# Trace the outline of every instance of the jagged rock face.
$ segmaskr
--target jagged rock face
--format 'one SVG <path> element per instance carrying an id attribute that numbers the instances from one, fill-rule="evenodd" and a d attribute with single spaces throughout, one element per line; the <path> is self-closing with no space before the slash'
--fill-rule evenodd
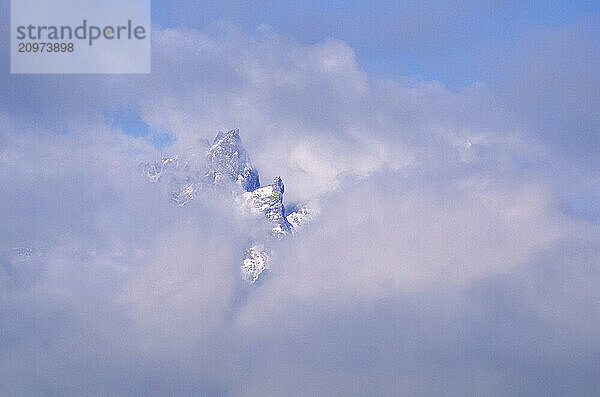
<path id="1" fill-rule="evenodd" d="M 149 163 L 143 164 L 143 170 L 146 176 L 153 182 L 158 182 L 165 171 L 172 167 L 173 168 L 177 167 L 178 160 L 178 156 L 173 156 L 169 157 L 164 157 L 159 161 L 153 163 Z"/>
<path id="2" fill-rule="evenodd" d="M 286 208 L 286 218 L 293 228 L 294 233 L 313 220 L 314 216 L 313 210 L 307 205 L 295 205 L 290 208 Z"/>
<path id="3" fill-rule="evenodd" d="M 207 182 L 204 174 L 206 173 L 204 164 L 196 164 L 195 154 L 184 157 L 175 155 L 162 157 L 160 161 L 142 164 L 145 176 L 155 183 L 165 180 L 169 187 L 169 197 L 171 201 L 180 206 L 183 206 L 192 200 L 197 192 L 202 189 Z"/>
<path id="4" fill-rule="evenodd" d="M 270 254 L 266 251 L 262 245 L 256 244 L 250 247 L 245 253 L 241 271 L 242 279 L 252 284 L 256 282 L 264 271 L 268 269 Z"/>
<path id="5" fill-rule="evenodd" d="M 274 253 L 264 247 L 267 242 L 283 238 L 312 219 L 312 212 L 308 206 L 292 206 L 287 216 L 283 200 L 284 184 L 279 176 L 269 185 L 260 188 L 258 172 L 252 167 L 249 156 L 242 145 L 238 128 L 226 132 L 219 132 L 210 146 L 203 141 L 191 148 L 180 156 L 167 156 L 156 162 L 142 164 L 144 174 L 152 183 L 168 183 L 170 200 L 179 206 L 184 206 L 204 189 L 218 186 L 228 189 L 233 187 L 232 182 L 242 187 L 232 189 L 233 196 L 239 205 L 257 216 L 266 217 L 273 225 L 271 233 L 258 241 L 252 241 L 245 253 L 241 269 L 241 278 L 253 285 L 269 267 L 269 263 Z"/>
<path id="6" fill-rule="evenodd" d="M 274 224 L 272 231 L 273 236 L 277 238 L 282 238 L 292 230 L 292 226 L 286 217 L 283 201 L 284 185 L 280 177 L 276 177 L 271 185 L 266 186 L 244 194 L 245 204 L 258 213 L 264 213 L 269 220 Z"/>
<path id="7" fill-rule="evenodd" d="M 226 133 L 220 132 L 216 136 L 212 146 L 208 149 L 207 156 L 208 175 L 216 184 L 223 180 L 230 180 L 240 184 L 245 191 L 249 192 L 253 191 L 260 186 L 258 172 L 253 169 L 248 155 L 242 145 L 238 129 L 233 129 Z"/>

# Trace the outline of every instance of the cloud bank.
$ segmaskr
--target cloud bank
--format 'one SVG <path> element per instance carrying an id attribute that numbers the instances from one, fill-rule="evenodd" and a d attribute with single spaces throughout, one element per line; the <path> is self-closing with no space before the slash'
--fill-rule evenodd
<path id="1" fill-rule="evenodd" d="M 152 76 L 4 76 L 1 83 L 6 92 L 0 114 L 0 200 L 4 214 L 0 230 L 0 369 L 0 394 L 9 395 L 562 395 L 595 394 L 599 389 L 598 298 L 600 243 L 597 220 L 579 216 L 568 200 L 584 191 L 594 198 L 599 190 L 593 159 L 573 166 L 555 155 L 558 130 L 543 136 L 507 104 L 510 93 L 480 84 L 452 93 L 438 82 L 389 80 L 369 76 L 357 62 L 352 48 L 334 38 L 305 46 L 262 26 L 251 35 L 225 24 L 207 32 L 155 27 Z M 174 143 L 161 149 L 171 154 L 195 148 L 200 140 L 239 126 L 245 146 L 265 181 L 281 174 L 286 186 L 286 202 L 309 201 L 319 210 L 318 220 L 279 247 L 269 279 L 250 290 L 240 282 L 238 266 L 251 231 L 260 226 L 242 218 L 218 193 L 208 192 L 181 209 L 169 203 L 161 187 L 147 183 L 137 170 L 139 162 L 160 157 L 155 138 L 168 134 Z M 144 134 L 124 133 L 111 116 L 124 109 L 137 115 L 148 127 Z M 574 119 L 571 107 L 560 118 Z"/>

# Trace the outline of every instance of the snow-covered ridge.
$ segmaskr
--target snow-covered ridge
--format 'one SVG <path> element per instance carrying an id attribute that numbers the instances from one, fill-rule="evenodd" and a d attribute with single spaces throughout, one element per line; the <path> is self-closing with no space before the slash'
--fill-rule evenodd
<path id="1" fill-rule="evenodd" d="M 220 132 L 216 136 L 211 147 L 207 150 L 207 159 L 208 177 L 217 183 L 227 179 L 237 183 L 247 192 L 255 191 L 260 185 L 258 172 L 252 166 L 249 157 L 242 145 L 239 133 L 239 129 L 234 129 L 226 133 Z"/>
<path id="2" fill-rule="evenodd" d="M 287 221 L 291 224 L 294 232 L 296 232 L 306 225 L 312 221 L 315 215 L 313 210 L 310 206 L 306 204 L 300 205 L 294 205 L 286 209 L 287 216 L 286 217 Z"/>
<path id="3" fill-rule="evenodd" d="M 253 168 L 248 154 L 243 147 L 238 128 L 225 132 L 219 132 L 210 146 L 202 148 L 205 153 L 204 161 L 198 161 L 199 156 L 196 150 L 191 150 L 195 155 L 184 155 L 164 156 L 160 161 L 142 164 L 143 173 L 153 183 L 168 183 L 170 200 L 179 206 L 183 206 L 193 200 L 203 189 L 214 186 L 231 188 L 234 200 L 247 215 L 264 216 L 273 224 L 270 235 L 264 237 L 264 241 L 253 241 L 245 252 L 241 270 L 242 279 L 250 283 L 256 282 L 263 272 L 267 271 L 273 254 L 265 245 L 271 240 L 279 240 L 295 232 L 295 228 L 299 228 L 312 220 L 313 213 L 308 205 L 296 205 L 288 209 L 287 214 L 283 198 L 285 189 L 281 177 L 277 176 L 271 184 L 261 187 L 258 171 Z"/>
<path id="4" fill-rule="evenodd" d="M 292 231 L 292 224 L 286 219 L 285 208 L 283 203 L 284 185 L 279 176 L 274 179 L 272 184 L 267 186 L 258 188 L 251 192 L 247 192 L 242 195 L 243 199 L 243 205 L 257 213 L 263 213 L 273 224 L 272 235 L 277 238 L 282 238 Z"/>
<path id="5" fill-rule="evenodd" d="M 270 256 L 269 251 L 265 249 L 263 245 L 259 244 L 255 244 L 246 250 L 241 268 L 242 279 L 252 284 L 256 282 L 264 271 L 268 270 L 268 264 L 270 260 Z"/>

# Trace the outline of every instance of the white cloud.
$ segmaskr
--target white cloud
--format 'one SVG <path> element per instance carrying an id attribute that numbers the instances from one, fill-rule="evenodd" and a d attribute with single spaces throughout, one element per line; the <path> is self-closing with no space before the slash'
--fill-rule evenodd
<path id="1" fill-rule="evenodd" d="M 42 125 L 31 129 L 25 121 L 33 110 L 28 106 L 0 117 L 0 200 L 5 214 L 0 230 L 1 329 L 0 394 L 53 395 L 109 394 L 348 395 L 380 394 L 469 395 L 546 394 L 562 384 L 584 393 L 598 385 L 593 373 L 598 320 L 593 286 L 598 280 L 598 237 L 592 222 L 569 218 L 560 207 L 561 197 L 548 164 L 554 165 L 544 142 L 533 139 L 497 105 L 491 92 L 480 84 L 455 94 L 435 82 L 393 81 L 371 77 L 357 64 L 351 47 L 334 39 L 306 47 L 264 28 L 252 36 L 227 25 L 216 33 L 156 28 L 152 76 L 62 79 L 57 76 L 15 81 L 11 89 L 23 93 L 25 103 L 39 105 Z M 140 178 L 136 164 L 159 155 L 144 139 L 125 136 L 107 124 L 103 114 L 120 106 L 136 109 L 153 129 L 173 132 L 178 142 L 167 150 L 181 151 L 221 129 L 237 127 L 264 183 L 280 174 L 286 184 L 286 201 L 309 200 L 320 203 L 320 219 L 277 247 L 271 276 L 251 291 L 238 281 L 240 260 L 247 241 L 260 227 L 242 219 L 219 194 L 206 192 L 182 209 L 168 203 L 165 190 Z M 40 255 L 15 256 L 14 247 L 39 248 Z M 53 127 L 65 122 L 69 133 L 57 136 Z M 61 117 L 51 116 L 61 107 Z M 580 317 L 589 314 L 589 325 Z"/>

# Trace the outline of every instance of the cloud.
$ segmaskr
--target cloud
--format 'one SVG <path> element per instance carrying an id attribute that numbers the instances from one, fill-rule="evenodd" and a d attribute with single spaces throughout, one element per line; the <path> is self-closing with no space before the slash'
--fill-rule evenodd
<path id="1" fill-rule="evenodd" d="M 1 85 L 17 103 L 3 99 L 0 115 L 0 201 L 5 214 L 0 229 L 0 330 L 0 394 L 43 395 L 128 394 L 225 395 L 403 395 L 548 395 L 585 394 L 597 390 L 598 315 L 594 286 L 599 282 L 597 221 L 573 217 L 563 206 L 564 196 L 552 171 L 565 178 L 574 174 L 552 158 L 552 143 L 531 133 L 512 112 L 499 105 L 495 90 L 480 84 L 452 93 L 439 82 L 396 81 L 370 76 L 361 68 L 351 47 L 334 38 L 305 46 L 263 27 L 251 35 L 225 24 L 214 33 L 155 27 L 152 76 L 62 76 L 2 77 Z M 106 115 L 121 109 L 133 110 L 152 131 L 165 131 L 175 137 L 175 143 L 161 150 L 175 153 L 194 149 L 199 139 L 212 137 L 216 130 L 239 127 L 245 145 L 264 181 L 281 174 L 286 185 L 286 201 L 309 200 L 320 208 L 320 218 L 296 235 L 280 243 L 268 279 L 251 289 L 240 282 L 238 266 L 249 238 L 262 226 L 243 218 L 220 193 L 207 191 L 182 208 L 169 204 L 163 185 L 146 182 L 139 174 L 138 164 L 161 156 L 149 137 L 124 134 Z"/>
<path id="2" fill-rule="evenodd" d="M 556 157 L 561 158 L 567 157 L 570 161 L 595 166 L 597 157 L 599 118 L 595 110 L 600 102 L 599 90 L 600 80 L 594 72 L 600 64 L 598 41 L 599 25 L 590 21 L 583 21 L 579 23 L 565 26 L 559 29 L 549 29 L 533 32 L 521 38 L 512 45 L 503 47 L 485 57 L 485 62 L 488 66 L 488 78 L 493 82 L 507 107 L 513 112 L 532 135 L 548 143 Z"/>

